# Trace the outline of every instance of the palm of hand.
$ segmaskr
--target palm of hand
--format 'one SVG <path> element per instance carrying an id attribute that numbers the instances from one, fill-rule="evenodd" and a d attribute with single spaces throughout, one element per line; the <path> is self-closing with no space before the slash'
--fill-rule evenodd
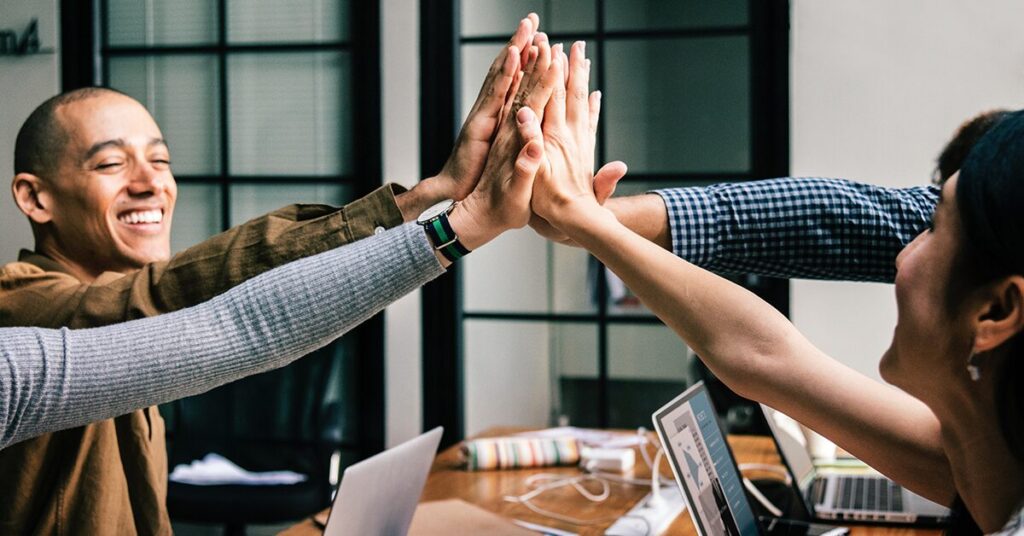
<path id="1" fill-rule="evenodd" d="M 539 216 L 549 221 L 556 219 L 560 210 L 570 203 L 580 200 L 599 204 L 594 192 L 594 179 L 593 170 L 597 120 L 599 113 L 599 96 L 588 94 L 589 72 L 589 60 L 585 59 L 582 42 L 572 46 L 571 57 L 559 53 L 551 68 L 559 71 L 559 80 L 564 80 L 565 86 L 556 87 L 545 109 L 544 126 L 545 157 L 534 183 L 532 209 Z"/>

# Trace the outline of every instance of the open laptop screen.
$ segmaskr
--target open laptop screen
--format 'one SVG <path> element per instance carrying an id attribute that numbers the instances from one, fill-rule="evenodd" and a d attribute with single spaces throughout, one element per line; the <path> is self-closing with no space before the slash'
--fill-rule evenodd
<path id="1" fill-rule="evenodd" d="M 799 498 L 807 513 L 811 514 L 811 506 L 805 502 L 809 490 L 817 473 L 811 457 L 805 445 L 801 440 L 803 436 L 796 421 L 784 414 L 766 405 L 760 404 L 777 446 L 783 462 L 790 472 L 800 491 Z"/>
<path id="2" fill-rule="evenodd" d="M 703 383 L 698 383 L 655 413 L 653 421 L 670 461 L 677 481 L 686 497 L 693 521 L 701 535 L 760 535 L 759 525 L 747 499 L 731 453 Z"/>

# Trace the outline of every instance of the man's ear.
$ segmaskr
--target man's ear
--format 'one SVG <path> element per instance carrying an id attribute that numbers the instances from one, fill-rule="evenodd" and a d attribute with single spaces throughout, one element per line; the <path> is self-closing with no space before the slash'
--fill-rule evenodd
<path id="1" fill-rule="evenodd" d="M 15 202 L 23 213 L 33 222 L 37 224 L 44 224 L 53 220 L 46 186 L 41 178 L 35 175 L 25 172 L 16 174 L 12 182 L 12 192 Z"/>
<path id="2" fill-rule="evenodd" d="M 1017 275 L 1012 275 L 992 284 L 986 292 L 986 299 L 980 312 L 977 317 L 973 352 L 980 353 L 991 350 L 1000 346 L 1024 329 L 1024 277 Z"/>

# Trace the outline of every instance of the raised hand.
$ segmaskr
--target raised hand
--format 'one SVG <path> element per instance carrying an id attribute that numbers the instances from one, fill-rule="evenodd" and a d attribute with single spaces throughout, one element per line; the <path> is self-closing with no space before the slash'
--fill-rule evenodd
<path id="1" fill-rule="evenodd" d="M 538 33 L 534 39 L 529 58 L 520 83 L 491 146 L 479 183 L 463 202 L 454 209 L 450 217 L 453 226 L 468 248 L 473 249 L 475 240 L 480 245 L 506 230 L 526 226 L 531 216 L 530 202 L 534 172 L 539 167 L 543 151 L 543 143 L 538 116 L 542 113 L 556 87 L 564 87 L 561 71 L 552 68 L 552 58 L 561 52 L 553 51 L 544 33 Z"/>
<path id="2" fill-rule="evenodd" d="M 463 125 L 451 154 L 440 174 L 435 177 L 435 186 L 441 198 L 463 199 L 473 190 L 483 171 L 495 132 L 502 120 L 506 102 L 519 76 L 521 66 L 526 65 L 539 20 L 536 14 L 532 13 L 522 20 L 507 45 L 493 61 L 476 100 Z"/>
<path id="3" fill-rule="evenodd" d="M 627 169 L 626 164 L 620 161 L 614 161 L 602 166 L 593 177 L 593 192 L 598 203 L 602 205 L 611 197 L 615 190 L 618 181 L 626 175 Z M 586 95 L 589 73 L 590 61 L 585 58 L 585 43 L 578 42 L 573 45 L 570 56 L 570 60 L 574 59 L 579 60 L 579 65 L 572 64 L 572 61 L 563 70 L 566 80 L 566 84 L 576 84 L 575 89 L 581 95 Z M 578 246 L 573 241 L 543 218 L 534 213 L 531 218 L 529 224 L 539 235 L 552 241 L 572 246 Z M 589 151 L 593 153 L 601 107 L 601 95 L 599 91 L 586 96 L 589 115 L 587 123 L 589 127 Z M 576 76 L 570 76 L 572 67 L 577 70 Z M 580 68 L 587 73 L 579 73 Z"/>
<path id="4" fill-rule="evenodd" d="M 600 109 L 600 94 L 596 92 L 592 94 L 588 91 L 590 62 L 585 56 L 585 43 L 577 42 L 572 46 L 569 57 L 560 51 L 552 61 L 552 70 L 557 72 L 558 79 L 566 83 L 555 88 L 544 111 L 543 126 L 545 157 L 534 183 L 532 207 L 535 214 L 557 228 L 568 207 L 577 203 L 599 205 L 595 192 L 593 168 L 597 125 Z"/>

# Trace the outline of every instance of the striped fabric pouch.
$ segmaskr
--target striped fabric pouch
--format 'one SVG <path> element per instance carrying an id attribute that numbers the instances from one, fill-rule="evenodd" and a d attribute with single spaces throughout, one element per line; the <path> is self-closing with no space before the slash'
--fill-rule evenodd
<path id="1" fill-rule="evenodd" d="M 468 470 L 486 470 L 566 465 L 573 465 L 579 462 L 580 452 L 576 439 L 571 437 L 559 438 L 534 438 L 500 437 L 471 440 L 463 443 L 462 448 Z"/>

